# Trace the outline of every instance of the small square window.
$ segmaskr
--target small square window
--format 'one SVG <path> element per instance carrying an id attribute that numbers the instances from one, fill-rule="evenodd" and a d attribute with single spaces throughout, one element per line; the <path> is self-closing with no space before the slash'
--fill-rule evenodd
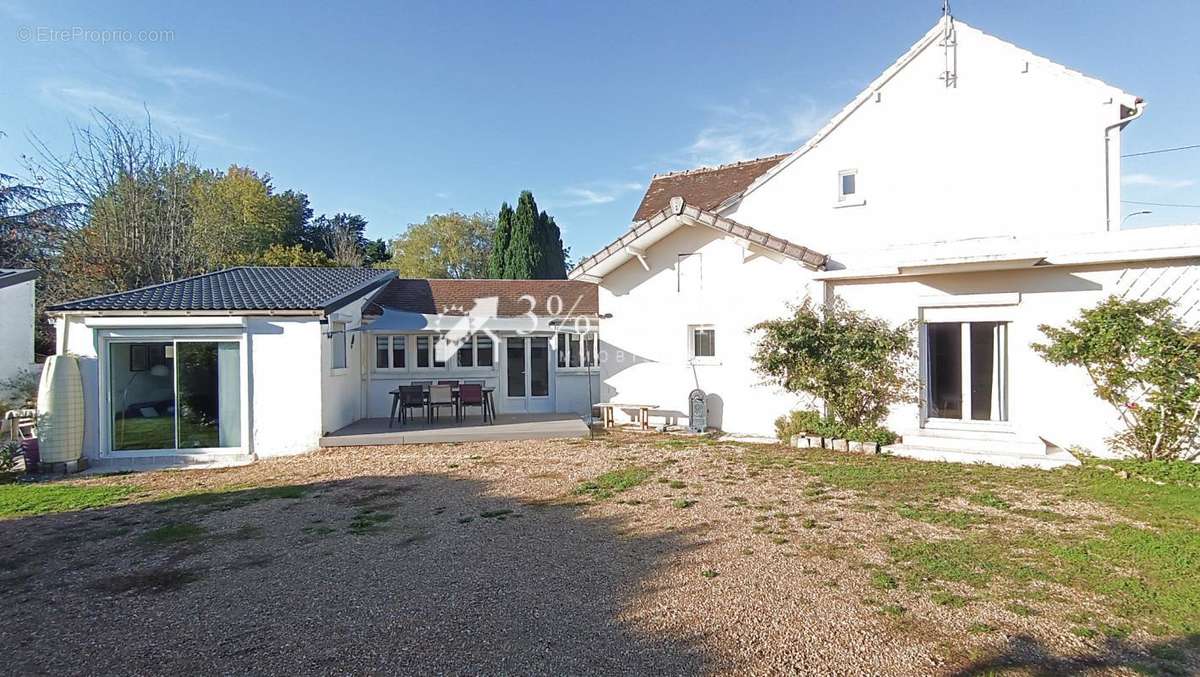
<path id="1" fill-rule="evenodd" d="M 838 197 L 839 201 L 843 201 L 854 198 L 857 193 L 857 170 L 844 170 L 839 173 L 839 193 Z"/>
<path id="2" fill-rule="evenodd" d="M 695 326 L 691 328 L 691 357 L 696 358 L 712 358 L 716 356 L 715 351 L 715 329 L 710 326 Z"/>

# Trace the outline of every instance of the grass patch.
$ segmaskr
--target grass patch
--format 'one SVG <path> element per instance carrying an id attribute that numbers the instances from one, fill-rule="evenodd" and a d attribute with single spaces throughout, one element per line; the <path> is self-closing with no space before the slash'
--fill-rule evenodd
<path id="1" fill-rule="evenodd" d="M 160 568 L 137 573 L 111 576 L 93 583 L 91 588 L 111 594 L 138 593 L 157 593 L 166 592 L 178 589 L 189 583 L 199 580 L 200 576 L 194 572 L 186 569 L 172 568 Z"/>
<path id="2" fill-rule="evenodd" d="M 700 572 L 703 577 L 710 579 L 717 577 L 719 575 L 717 571 L 710 569 L 705 569 Z"/>
<path id="3" fill-rule="evenodd" d="M 1008 502 L 992 493 L 988 492 L 982 492 L 970 496 L 968 500 L 973 504 L 1000 510 L 1008 510 L 1011 506 Z"/>
<path id="4" fill-rule="evenodd" d="M 893 617 L 900 617 L 906 612 L 906 608 L 904 606 L 897 604 L 887 604 L 880 607 L 880 611 L 886 615 Z"/>
<path id="5" fill-rule="evenodd" d="M 1004 609 L 1020 617 L 1025 618 L 1031 617 L 1037 615 L 1037 611 L 1031 607 L 1015 602 L 1005 605 Z"/>
<path id="6" fill-rule="evenodd" d="M 892 576 L 886 572 L 878 571 L 872 574 L 870 581 L 871 587 L 881 590 L 892 590 L 899 587 L 898 581 Z"/>
<path id="7" fill-rule="evenodd" d="M 1096 637 L 1099 633 L 1093 628 L 1082 626 L 1073 626 L 1070 631 L 1073 635 L 1083 638 L 1091 638 Z"/>
<path id="8" fill-rule="evenodd" d="M 697 500 L 687 499 L 677 499 L 672 502 L 672 506 L 677 509 L 686 509 L 691 507 L 697 503 Z"/>
<path id="9" fill-rule="evenodd" d="M 142 542 L 158 545 L 167 545 L 199 541 L 206 534 L 206 530 L 197 524 L 184 522 L 168 524 L 145 533 L 141 538 Z"/>
<path id="10" fill-rule="evenodd" d="M 988 634 L 996 631 L 997 627 L 981 622 L 976 622 L 968 626 L 968 632 L 972 634 Z"/>
<path id="11" fill-rule="evenodd" d="M 630 467 L 607 472 L 591 480 L 580 483 L 573 492 L 577 495 L 586 495 L 595 500 L 602 500 L 610 498 L 616 494 L 626 491 L 643 483 L 651 477 L 653 471 L 640 467 Z"/>
<path id="12" fill-rule="evenodd" d="M 98 508 L 120 503 L 139 489 L 131 485 L 86 485 L 46 482 L 42 483 L 12 483 L 0 485 L 0 517 L 20 517 Z"/>
<path id="13" fill-rule="evenodd" d="M 672 480 L 668 482 L 668 487 L 672 489 L 683 489 L 687 487 L 687 483 L 679 480 Z"/>
<path id="14" fill-rule="evenodd" d="M 902 517 L 932 524 L 952 527 L 959 529 L 965 529 L 975 525 L 987 523 L 989 518 L 977 513 L 962 511 L 942 510 L 927 504 L 920 506 L 903 505 L 897 508 L 897 513 Z"/>
<path id="15" fill-rule="evenodd" d="M 387 522 L 394 518 L 394 514 L 380 512 L 370 509 L 363 509 L 358 512 L 349 524 L 349 533 L 356 535 L 366 535 L 379 532 L 387 527 Z"/>
<path id="16" fill-rule="evenodd" d="M 946 591 L 936 591 L 930 595 L 931 601 L 940 606 L 951 608 L 962 608 L 967 604 L 968 600 L 966 597 Z"/>

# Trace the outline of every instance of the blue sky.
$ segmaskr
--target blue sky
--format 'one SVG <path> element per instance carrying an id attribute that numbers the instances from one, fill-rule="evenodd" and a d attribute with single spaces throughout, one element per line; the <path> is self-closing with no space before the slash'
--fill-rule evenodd
<path id="1" fill-rule="evenodd" d="M 295 3 L 47 2 L 0 0 L 0 131 L 0 173 L 19 173 L 33 133 L 58 150 L 66 150 L 70 125 L 85 123 L 91 106 L 123 116 L 150 116 L 163 131 L 187 135 L 200 162 L 207 166 L 246 165 L 273 175 L 277 187 L 307 191 L 317 212 L 351 211 L 368 217 L 372 237 L 389 237 L 434 211 L 493 211 L 526 187 L 555 215 L 575 256 L 587 255 L 625 229 L 652 173 L 793 150 L 924 33 L 940 15 L 940 2 L 576 2 Z M 1199 2 L 1006 1 L 954 0 L 955 16 L 983 30 L 1146 98 L 1148 113 L 1126 131 L 1125 153 L 1200 143 Z M 1124 199 L 1200 205 L 1199 149 L 1125 160 Z M 1200 222 L 1200 209 L 1145 207 L 1155 213 L 1129 221 L 1141 225 Z M 44 39 L 46 29 L 129 30 L 134 40 Z M 138 40 L 139 31 L 170 31 L 166 39 Z"/>

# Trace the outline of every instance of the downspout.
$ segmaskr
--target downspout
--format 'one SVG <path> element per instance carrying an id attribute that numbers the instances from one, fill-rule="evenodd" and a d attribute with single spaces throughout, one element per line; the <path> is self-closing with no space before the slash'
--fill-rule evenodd
<path id="1" fill-rule="evenodd" d="M 1143 115 L 1146 105 L 1140 97 L 1135 99 L 1133 114 L 1105 127 L 1104 131 L 1105 155 L 1105 185 L 1106 231 L 1112 233 L 1112 199 L 1111 136 L 1111 131 L 1125 126 Z"/>

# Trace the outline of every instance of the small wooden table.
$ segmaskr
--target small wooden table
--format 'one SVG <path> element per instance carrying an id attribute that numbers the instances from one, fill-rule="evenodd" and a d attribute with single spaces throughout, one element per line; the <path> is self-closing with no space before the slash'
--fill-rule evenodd
<path id="1" fill-rule="evenodd" d="M 659 405 L 635 404 L 606 402 L 595 405 L 600 409 L 602 422 L 605 428 L 615 427 L 614 410 L 618 408 L 625 409 L 634 409 L 638 410 L 638 415 L 637 420 L 643 430 L 649 430 L 649 411 L 658 409 Z"/>

